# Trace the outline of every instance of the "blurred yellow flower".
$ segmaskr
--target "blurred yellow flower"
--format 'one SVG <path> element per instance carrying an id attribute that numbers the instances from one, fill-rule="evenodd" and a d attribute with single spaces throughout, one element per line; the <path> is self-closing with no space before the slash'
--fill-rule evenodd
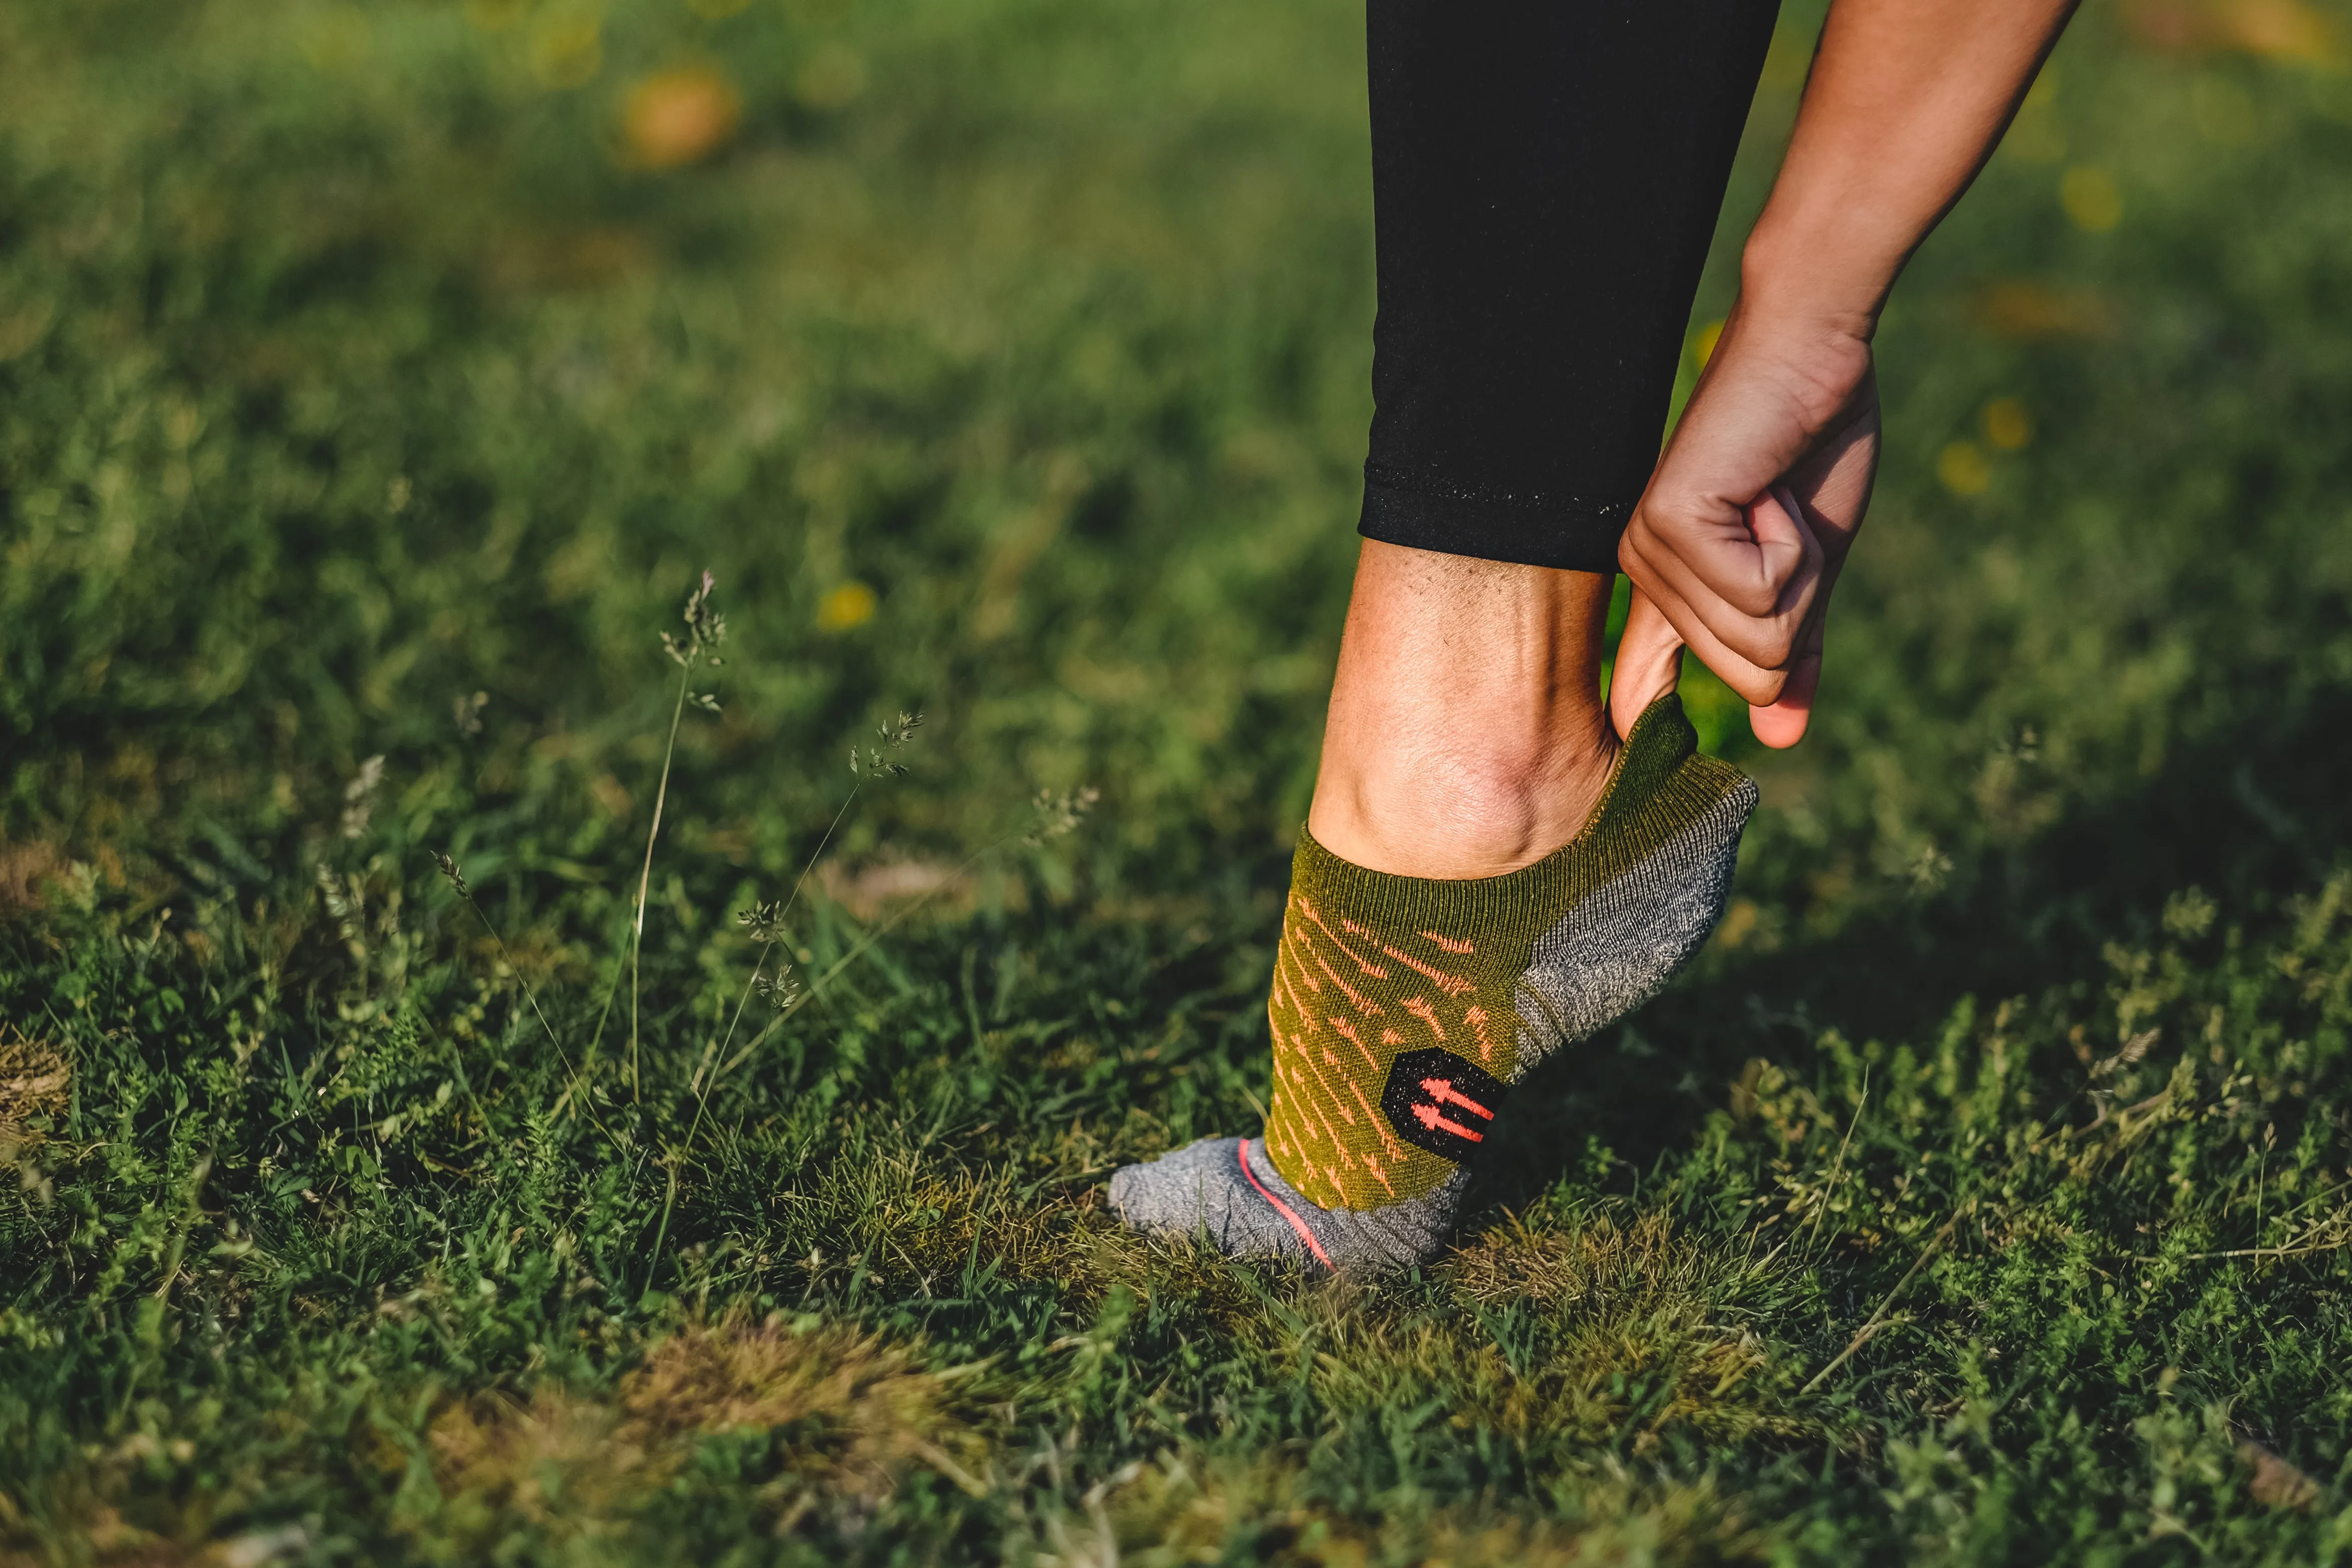
<path id="1" fill-rule="evenodd" d="M 632 161 L 645 167 L 658 169 L 676 167 L 697 161 L 730 140 L 740 122 L 742 100 L 732 84 L 718 70 L 706 67 L 688 67 L 656 73 L 642 79 L 630 90 L 624 108 L 624 134 Z"/>
<path id="2" fill-rule="evenodd" d="M 601 14 L 593 9 L 563 8 L 541 19 L 532 30 L 527 51 L 531 71 L 542 86 L 557 89 L 572 89 L 587 85 L 602 69 Z"/>
<path id="3" fill-rule="evenodd" d="M 819 629 L 827 632 L 843 632 L 861 626 L 872 619 L 877 606 L 877 597 L 874 590 L 864 582 L 849 581 L 829 591 L 820 602 L 815 622 Z"/>
<path id="4" fill-rule="evenodd" d="M 2327 16 L 2301 0 L 2235 0 L 2220 7 L 2228 40 L 2247 52 L 2273 58 L 2325 63 L 2341 63 L 2335 27 Z"/>
<path id="5" fill-rule="evenodd" d="M 2268 58 L 2340 66 L 2344 63 L 2337 26 L 2331 17 L 2305 0 L 2128 0 L 2122 9 L 2125 24 L 2141 45 L 2162 52 L 2192 56 L 2232 49 Z"/>
<path id="6" fill-rule="evenodd" d="M 1974 496 L 1981 494 L 1990 486 L 1991 477 L 1990 465 L 1983 452 L 1974 442 L 1962 440 L 1948 444 L 1940 455 L 1937 465 L 1938 477 L 1948 490 L 1958 496 Z"/>
<path id="7" fill-rule="evenodd" d="M 1692 350 L 1696 366 L 1702 371 L 1706 368 L 1719 340 L 1726 325 L 1725 320 L 1718 319 L 1702 326 L 1693 339 Z"/>
<path id="8" fill-rule="evenodd" d="M 2116 227 L 2123 216 L 2123 197 L 2112 175 L 2103 169 L 2091 166 L 2078 166 L 2068 170 L 2061 180 L 2060 202 L 2067 216 L 2078 228 L 2089 233 L 2105 233 Z"/>
<path id="9" fill-rule="evenodd" d="M 2021 401 L 2012 397 L 2000 397 L 1987 402 L 1980 420 L 1987 439 L 1996 450 L 2013 451 L 2025 447 L 2032 440 L 2033 429 L 2030 415 Z"/>
<path id="10" fill-rule="evenodd" d="M 2058 338 L 2095 338 L 2112 335 L 2119 327 L 2115 308 L 2096 292 L 2081 288 L 2061 290 L 2021 278 L 1990 281 L 1977 290 L 1971 301 L 1972 312 L 1978 323 L 1999 336 L 2029 341 Z"/>
<path id="11" fill-rule="evenodd" d="M 2053 164 L 2064 156 L 2068 140 L 2055 108 L 2059 73 L 2056 62 L 2046 63 L 2024 98 L 2000 144 L 2001 152 L 2031 163 Z"/>

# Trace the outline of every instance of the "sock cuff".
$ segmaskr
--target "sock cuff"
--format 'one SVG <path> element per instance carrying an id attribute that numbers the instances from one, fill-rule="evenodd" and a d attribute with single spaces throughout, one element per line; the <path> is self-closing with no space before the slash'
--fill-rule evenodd
<path id="1" fill-rule="evenodd" d="M 1697 752 L 1696 736 L 1675 694 L 1668 693 L 1645 709 L 1621 750 L 1596 808 L 1575 839 L 1543 859 L 1512 872 L 1487 878 L 1431 879 L 1377 872 L 1345 861 L 1327 849 L 1303 823 L 1293 869 L 1293 888 L 1358 916 L 1397 927 L 1431 926 L 1487 950 L 1492 943 L 1532 940 L 1531 917 L 1577 903 L 1633 868 L 1724 800 L 1752 785 L 1736 767 Z"/>

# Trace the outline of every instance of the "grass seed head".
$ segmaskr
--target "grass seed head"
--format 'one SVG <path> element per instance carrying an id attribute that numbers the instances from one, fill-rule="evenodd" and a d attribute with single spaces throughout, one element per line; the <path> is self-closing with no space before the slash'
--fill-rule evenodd
<path id="1" fill-rule="evenodd" d="M 724 618 L 709 602 L 716 579 L 707 569 L 701 575 L 698 585 L 687 601 L 682 613 L 694 651 L 707 656 L 724 643 L 728 632 Z"/>
<path id="2" fill-rule="evenodd" d="M 766 945 L 781 940 L 784 933 L 782 923 L 784 908 L 783 901 L 769 900 L 756 903 L 752 907 L 739 914 L 737 917 L 738 923 L 751 940 Z"/>
<path id="3" fill-rule="evenodd" d="M 855 742 L 850 747 L 849 763 L 852 775 L 871 779 L 905 777 L 910 769 L 890 758 L 888 753 L 910 743 L 923 721 L 922 715 L 901 711 L 895 720 L 877 727 L 877 735 L 881 744 L 879 747 L 868 747 L 862 751 Z"/>
<path id="4" fill-rule="evenodd" d="M 775 972 L 758 975 L 753 981 L 753 989 L 778 1012 L 788 1010 L 800 999 L 803 988 L 792 965 L 785 963 Z"/>
<path id="5" fill-rule="evenodd" d="M 364 834 L 368 826 L 375 796 L 383 777 L 385 758 L 380 754 L 366 758 L 346 786 L 340 830 L 346 840 L 357 840 Z"/>
<path id="6" fill-rule="evenodd" d="M 1033 801 L 1034 820 L 1024 841 L 1034 848 L 1070 833 L 1081 823 L 1100 798 L 1098 789 L 1090 786 L 1073 790 L 1041 789 Z"/>

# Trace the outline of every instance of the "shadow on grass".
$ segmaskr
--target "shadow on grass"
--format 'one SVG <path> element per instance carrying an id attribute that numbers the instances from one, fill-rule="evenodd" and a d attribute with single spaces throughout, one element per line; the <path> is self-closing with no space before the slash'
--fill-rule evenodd
<path id="1" fill-rule="evenodd" d="M 2352 689 L 2328 686 L 2251 706 L 2172 756 L 2133 790 L 2084 803 L 2027 843 L 1983 852 L 1953 870 L 1943 892 L 1924 901 L 1890 897 L 1826 937 L 1795 941 L 1769 953 L 1718 952 L 1627 1023 L 1541 1068 L 1487 1155 L 1469 1199 L 1474 1212 L 1525 1208 L 1596 1140 L 1616 1158 L 1612 1186 L 1630 1189 L 1671 1152 L 1687 1146 L 1752 1057 L 1768 1056 L 1802 1079 L 1812 1071 L 1820 1035 L 1833 1028 L 1852 1041 L 1918 1040 L 1969 996 L 1986 1003 L 2105 977 L 2109 944 L 2143 945 L 2158 936 L 2165 900 L 2183 888 L 2200 887 L 2218 900 L 2226 923 L 2270 919 L 2352 852 L 2352 813 L 2343 810 L 2343 780 L 2352 777 Z"/>

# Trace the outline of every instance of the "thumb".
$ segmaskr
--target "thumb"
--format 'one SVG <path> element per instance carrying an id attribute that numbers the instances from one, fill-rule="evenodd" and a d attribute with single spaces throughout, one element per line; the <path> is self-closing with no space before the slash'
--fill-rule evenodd
<path id="1" fill-rule="evenodd" d="M 1675 690 L 1679 678 L 1684 643 L 1664 614 L 1638 586 L 1631 594 L 1628 618 L 1619 642 L 1611 675 L 1609 704 L 1611 722 L 1621 740 L 1627 738 L 1643 713 L 1659 698 Z"/>

